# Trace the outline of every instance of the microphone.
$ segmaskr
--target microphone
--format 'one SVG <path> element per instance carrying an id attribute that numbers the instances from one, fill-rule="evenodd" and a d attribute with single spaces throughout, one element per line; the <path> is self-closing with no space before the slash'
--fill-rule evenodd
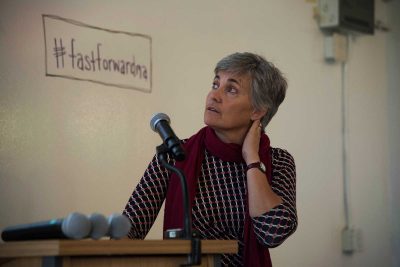
<path id="1" fill-rule="evenodd" d="M 109 224 L 107 219 L 104 215 L 97 213 L 93 213 L 88 217 L 91 224 L 91 230 L 89 234 L 91 238 L 96 240 L 101 238 L 107 234 L 109 230 Z"/>
<path id="2" fill-rule="evenodd" d="M 98 213 L 94 213 L 89 216 L 89 220 L 92 226 L 91 231 L 89 235 L 91 238 L 96 240 L 106 236 L 108 236 L 113 239 L 120 239 L 126 236 L 129 232 L 131 227 L 131 223 L 129 219 L 124 215 L 119 214 L 115 213 L 111 215 L 107 218 L 103 215 Z"/>
<path id="3" fill-rule="evenodd" d="M 131 228 L 131 222 L 127 216 L 122 214 L 115 213 L 111 215 L 110 215 L 108 219 L 108 223 L 109 227 L 108 235 L 113 239 L 120 239 L 123 237 L 127 236 Z"/>
<path id="4" fill-rule="evenodd" d="M 30 240 L 53 239 L 79 239 L 84 238 L 88 236 L 91 230 L 91 224 L 89 220 L 85 215 L 75 212 L 69 214 L 66 218 L 62 219 L 55 219 L 47 221 L 33 223 L 6 227 L 3 231 L 1 236 L 4 241 L 19 241 Z"/>
<path id="5" fill-rule="evenodd" d="M 151 129 L 156 132 L 158 132 L 164 144 L 170 152 L 175 159 L 182 162 L 185 158 L 185 153 L 182 146 L 180 141 L 175 134 L 170 125 L 170 119 L 167 114 L 161 113 L 157 113 L 151 118 L 150 123 Z"/>

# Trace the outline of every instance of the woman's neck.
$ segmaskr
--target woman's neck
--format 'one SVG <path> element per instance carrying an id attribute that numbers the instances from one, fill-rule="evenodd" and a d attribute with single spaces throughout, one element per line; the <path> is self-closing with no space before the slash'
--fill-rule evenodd
<path id="1" fill-rule="evenodd" d="M 232 143 L 240 145 L 242 145 L 244 141 L 246 134 L 247 131 L 239 131 L 235 132 L 231 130 L 229 131 L 225 131 L 218 129 L 214 129 L 215 133 L 220 140 L 225 143 Z"/>

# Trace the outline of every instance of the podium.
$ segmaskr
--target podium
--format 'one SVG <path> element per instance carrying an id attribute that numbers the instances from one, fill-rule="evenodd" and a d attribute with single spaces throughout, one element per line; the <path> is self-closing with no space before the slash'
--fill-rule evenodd
<path id="1" fill-rule="evenodd" d="M 0 267 L 88 267 L 92 266 L 101 267 L 163 266 L 179 266 L 187 262 L 187 256 L 191 249 L 191 244 L 189 240 L 135 240 L 126 239 L 122 240 L 53 240 L 9 242 L 0 244 Z M 220 266 L 220 254 L 238 253 L 238 246 L 236 240 L 201 240 L 202 258 L 201 266 Z"/>

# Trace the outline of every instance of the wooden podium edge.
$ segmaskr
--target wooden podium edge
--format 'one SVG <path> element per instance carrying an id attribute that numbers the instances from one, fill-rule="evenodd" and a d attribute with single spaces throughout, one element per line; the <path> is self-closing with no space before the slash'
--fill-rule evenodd
<path id="1" fill-rule="evenodd" d="M 9 242 L 0 244 L 0 258 L 28 257 L 41 256 L 70 256 L 93 255 L 133 255 L 178 254 L 188 254 L 191 248 L 189 240 L 133 240 L 125 239 L 123 240 L 56 240 L 34 241 L 27 241 Z M 202 240 L 202 254 L 222 254 L 237 253 L 238 249 L 238 245 L 236 240 Z"/>

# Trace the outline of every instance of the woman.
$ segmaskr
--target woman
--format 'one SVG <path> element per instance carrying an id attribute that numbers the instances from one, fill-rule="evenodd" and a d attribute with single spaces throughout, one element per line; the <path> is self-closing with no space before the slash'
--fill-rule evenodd
<path id="1" fill-rule="evenodd" d="M 169 161 L 184 171 L 187 180 L 190 198 L 193 228 L 197 231 L 202 239 L 238 239 L 239 250 L 237 254 L 222 255 L 222 264 L 232 266 L 272 266 L 268 248 L 279 246 L 297 227 L 295 180 L 295 166 L 293 158 L 286 150 L 270 147 L 268 136 L 263 132 L 285 97 L 287 83 L 278 69 L 260 56 L 250 53 L 235 53 L 224 58 L 217 64 L 211 90 L 206 99 L 204 121 L 207 126 L 188 139 L 182 141 L 188 158 L 183 162 Z M 162 167 L 155 156 L 129 200 L 124 211 L 132 222 L 129 238 L 144 238 L 150 229 L 165 198 L 164 230 L 182 226 L 182 214 L 175 208 L 182 205 L 180 194 L 174 193 L 181 188 L 177 178 Z"/>

